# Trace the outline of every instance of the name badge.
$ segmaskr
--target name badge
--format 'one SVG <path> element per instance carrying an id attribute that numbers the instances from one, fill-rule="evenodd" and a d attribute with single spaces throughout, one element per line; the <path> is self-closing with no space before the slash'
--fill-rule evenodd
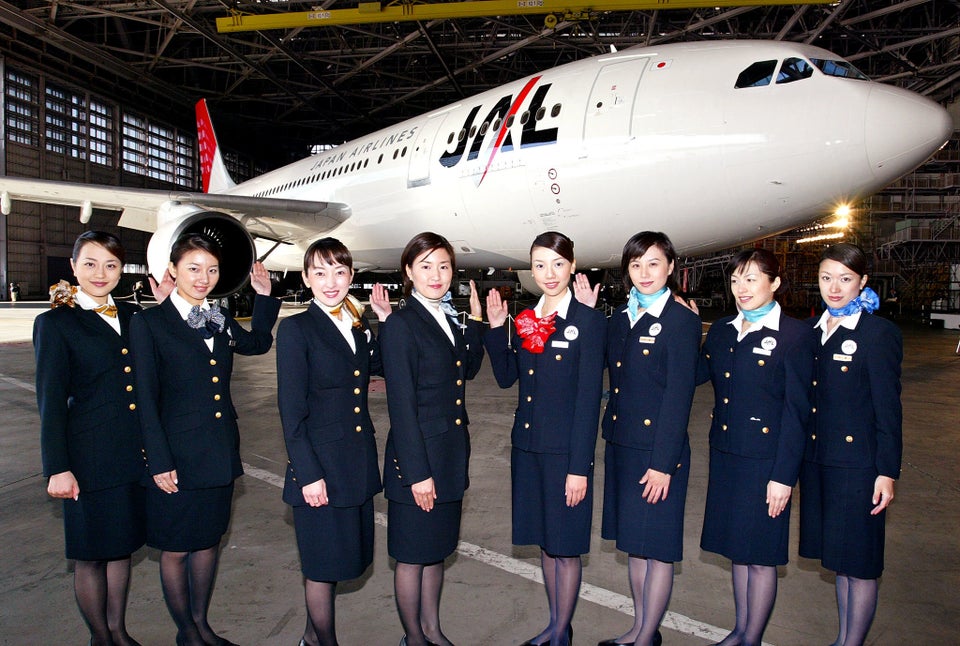
<path id="1" fill-rule="evenodd" d="M 777 344 L 777 340 L 771 336 L 767 336 L 762 339 L 760 344 L 762 349 L 770 351 L 776 348 Z"/>
<path id="2" fill-rule="evenodd" d="M 566 341 L 555 340 L 551 341 L 551 347 L 562 348 L 568 348 L 569 346 L 569 342 L 567 341 Z"/>
<path id="3" fill-rule="evenodd" d="M 842 352 L 848 355 L 852 355 L 856 352 L 858 347 L 856 342 L 851 339 L 847 339 L 842 343 L 841 348 Z"/>
<path id="4" fill-rule="evenodd" d="M 655 343 L 656 339 L 655 337 L 651 336 L 642 336 L 640 337 L 639 338 L 639 343 L 644 344 L 651 344 Z"/>
<path id="5" fill-rule="evenodd" d="M 577 327 L 573 325 L 568 325 L 564 330 L 563 334 L 565 339 L 571 341 L 577 339 L 579 335 L 579 331 Z"/>
<path id="6" fill-rule="evenodd" d="M 230 338 L 228 342 L 228 347 L 233 347 L 237 345 L 237 341 L 232 338 Z"/>
<path id="7" fill-rule="evenodd" d="M 771 350 L 760 347 L 755 347 L 751 349 L 753 353 L 767 356 L 771 356 L 772 353 Z"/>
<path id="8" fill-rule="evenodd" d="M 653 337 L 658 336 L 662 330 L 662 325 L 658 322 L 656 322 L 651 325 L 649 329 L 648 334 Z"/>
<path id="9" fill-rule="evenodd" d="M 853 357 L 847 354 L 833 354 L 833 361 L 847 362 L 851 362 Z"/>

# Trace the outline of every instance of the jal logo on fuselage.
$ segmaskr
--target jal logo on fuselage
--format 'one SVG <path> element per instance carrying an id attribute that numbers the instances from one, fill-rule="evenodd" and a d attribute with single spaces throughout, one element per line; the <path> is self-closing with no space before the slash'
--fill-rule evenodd
<path id="1" fill-rule="evenodd" d="M 478 159 L 485 139 L 489 134 L 495 137 L 484 171 L 484 175 L 498 153 L 515 150 L 514 134 L 508 126 L 519 111 L 525 100 L 541 77 L 537 76 L 529 80 L 516 97 L 509 95 L 503 96 L 488 112 L 484 118 L 476 121 L 483 106 L 479 105 L 471 109 L 464 122 L 460 132 L 465 134 L 458 137 L 453 150 L 445 150 L 438 159 L 444 167 L 454 167 L 465 158 L 469 161 Z M 523 123 L 520 133 L 520 149 L 537 146 L 557 143 L 558 127 L 538 129 L 537 113 L 543 106 L 552 84 L 545 84 L 536 89 L 526 110 L 529 116 Z M 498 123 L 503 124 L 498 128 L 490 127 Z M 479 128 L 474 127 L 476 123 L 482 124 Z M 477 134 L 471 138 L 471 131 Z"/>

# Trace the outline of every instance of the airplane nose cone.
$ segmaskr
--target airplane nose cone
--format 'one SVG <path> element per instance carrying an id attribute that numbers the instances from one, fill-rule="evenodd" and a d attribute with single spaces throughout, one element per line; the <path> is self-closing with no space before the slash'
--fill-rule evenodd
<path id="1" fill-rule="evenodd" d="M 953 121 L 948 112 L 940 105 L 919 95 L 898 88 L 876 84 L 871 90 L 865 113 L 865 136 L 867 156 L 874 174 L 878 177 L 891 181 L 914 169 L 940 148 L 950 137 L 954 129 Z"/>

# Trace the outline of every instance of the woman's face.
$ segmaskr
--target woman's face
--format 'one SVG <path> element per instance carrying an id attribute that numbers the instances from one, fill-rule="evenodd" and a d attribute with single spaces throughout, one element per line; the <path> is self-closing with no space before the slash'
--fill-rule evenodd
<path id="1" fill-rule="evenodd" d="M 665 286 L 674 267 L 674 263 L 668 262 L 665 255 L 658 245 L 652 245 L 641 257 L 633 258 L 630 262 L 628 268 L 630 279 L 633 285 L 641 293 L 645 295 L 655 294 Z"/>
<path id="2" fill-rule="evenodd" d="M 818 279 L 821 297 L 828 307 L 836 309 L 842 308 L 859 295 L 867 281 L 867 276 L 859 276 L 854 271 L 837 261 L 829 259 L 825 259 L 820 263 Z"/>
<path id="3" fill-rule="evenodd" d="M 314 256 L 313 263 L 310 269 L 302 274 L 305 285 L 312 290 L 314 298 L 327 307 L 331 308 L 340 304 L 347 295 L 354 273 L 352 269 L 342 264 L 332 264 L 318 256 Z"/>
<path id="4" fill-rule="evenodd" d="M 448 251 L 443 248 L 437 248 L 424 252 L 414 260 L 413 264 L 405 267 L 406 274 L 413 284 L 414 289 L 428 299 L 439 300 L 449 291 L 453 276 L 453 265 Z"/>
<path id="5" fill-rule="evenodd" d="M 122 264 L 119 259 L 104 247 L 94 242 L 87 242 L 81 247 L 76 262 L 71 257 L 71 267 L 82 291 L 90 296 L 99 304 L 106 304 L 109 293 L 118 285 L 122 272 Z"/>
<path id="6" fill-rule="evenodd" d="M 193 249 L 184 254 L 176 265 L 170 262 L 169 271 L 175 282 L 177 291 L 182 297 L 192 305 L 201 305 L 216 285 L 219 279 L 219 262 L 213 255 L 206 251 L 199 249 Z"/>
<path id="7" fill-rule="evenodd" d="M 576 268 L 575 262 L 571 262 L 553 250 L 543 247 L 534 247 L 531 252 L 531 269 L 536 283 L 546 296 L 553 297 L 562 295 L 568 288 L 572 276 L 575 272 Z"/>
<path id="8" fill-rule="evenodd" d="M 739 309 L 749 311 L 757 309 L 769 303 L 774 300 L 775 293 L 780 284 L 779 276 L 773 280 L 763 273 L 755 262 L 751 261 L 739 270 L 734 272 L 730 278 L 731 291 Z"/>

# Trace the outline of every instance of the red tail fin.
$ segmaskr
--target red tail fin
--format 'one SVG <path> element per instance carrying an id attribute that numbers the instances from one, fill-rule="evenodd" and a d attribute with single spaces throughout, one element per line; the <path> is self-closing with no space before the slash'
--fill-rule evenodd
<path id="1" fill-rule="evenodd" d="M 204 193 L 211 192 L 217 193 L 227 190 L 235 185 L 224 165 L 205 99 L 201 99 L 196 105 L 196 114 L 198 138 L 198 144 L 201 168 L 202 188 Z"/>

